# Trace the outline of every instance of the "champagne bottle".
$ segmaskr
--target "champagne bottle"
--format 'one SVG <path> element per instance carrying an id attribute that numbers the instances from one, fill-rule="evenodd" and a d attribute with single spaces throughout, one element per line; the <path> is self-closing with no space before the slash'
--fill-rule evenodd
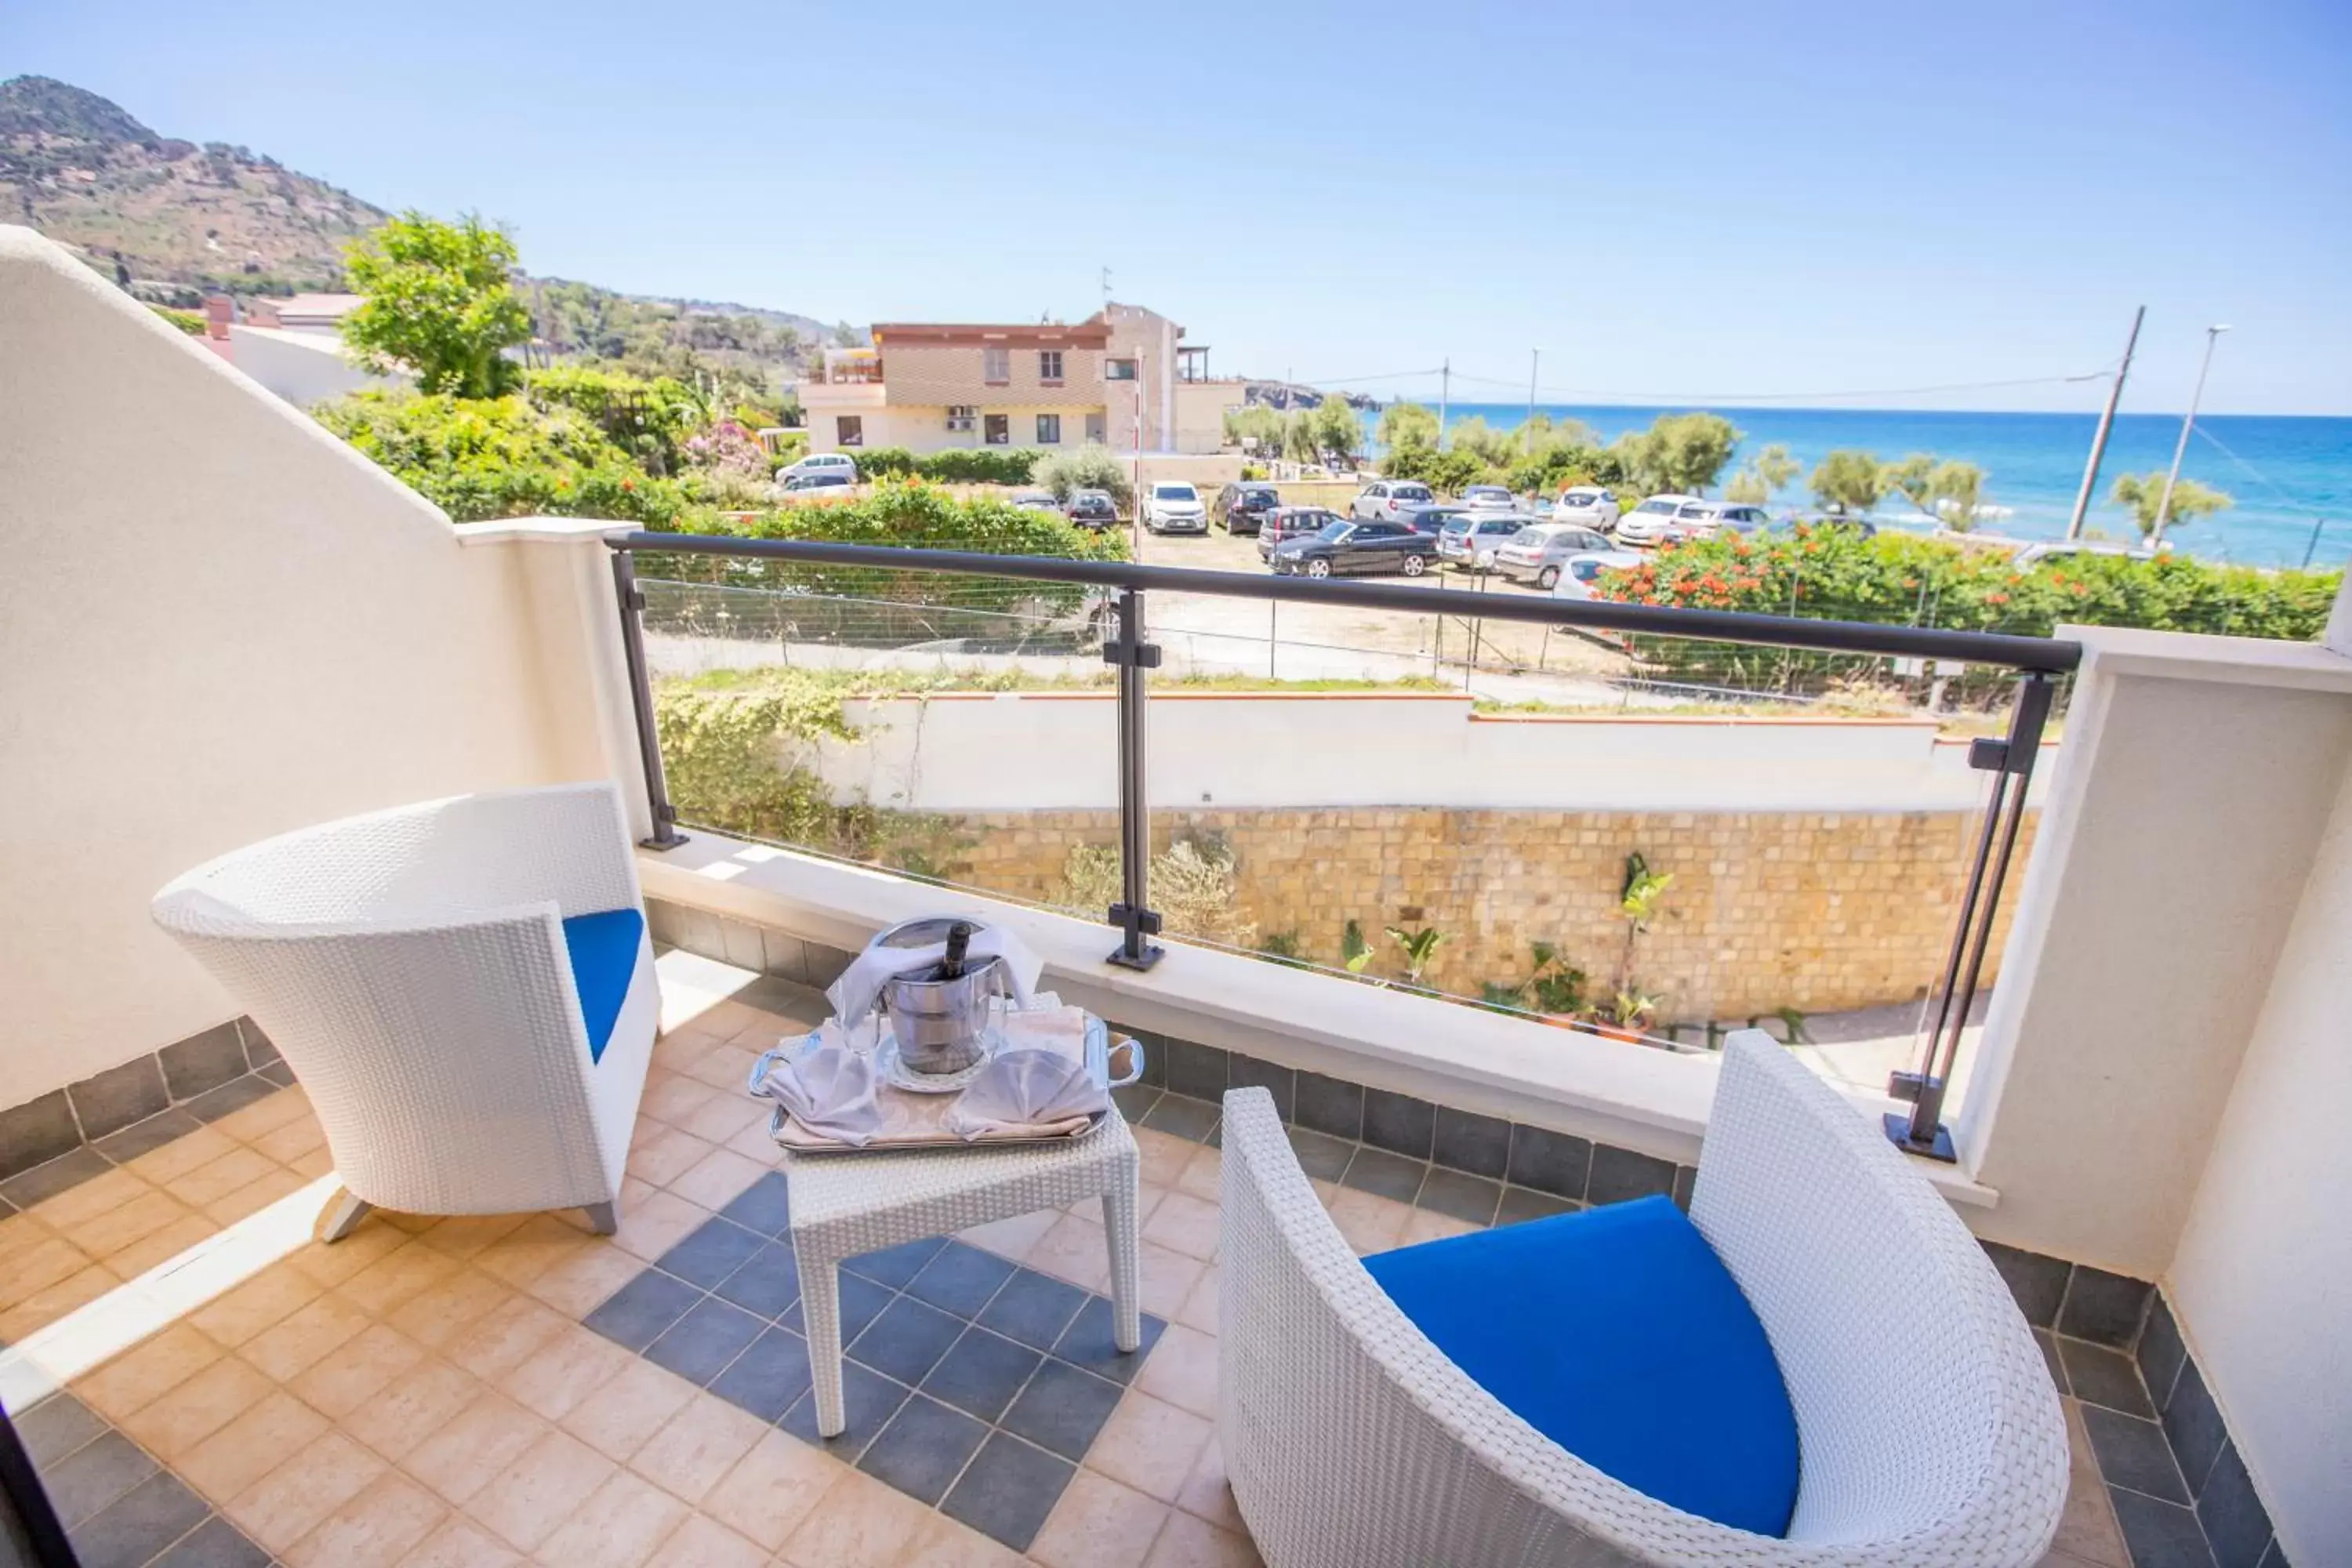
<path id="1" fill-rule="evenodd" d="M 961 978 L 965 970 L 968 948 L 975 928 L 968 922 L 958 921 L 950 926 L 947 933 L 945 956 L 939 967 L 937 978 L 945 981 Z"/>

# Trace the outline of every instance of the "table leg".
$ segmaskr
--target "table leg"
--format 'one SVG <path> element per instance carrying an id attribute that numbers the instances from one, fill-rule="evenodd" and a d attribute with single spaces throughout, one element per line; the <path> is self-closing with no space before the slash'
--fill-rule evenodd
<path id="1" fill-rule="evenodd" d="M 795 1254 L 820 1436 L 829 1438 L 840 1435 L 845 1427 L 838 1281 L 835 1259 L 814 1257 L 796 1241 Z"/>
<path id="2" fill-rule="evenodd" d="M 1102 1200 L 1108 1240 L 1116 1348 L 1122 1352 L 1135 1352 L 1140 1342 L 1139 1266 L 1139 1194 L 1137 1172 L 1132 1166 L 1117 1176 Z"/>

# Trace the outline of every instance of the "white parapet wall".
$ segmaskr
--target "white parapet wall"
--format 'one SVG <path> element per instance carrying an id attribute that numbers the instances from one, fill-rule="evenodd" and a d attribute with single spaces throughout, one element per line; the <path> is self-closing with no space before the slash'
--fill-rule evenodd
<path id="1" fill-rule="evenodd" d="M 1176 693 L 1150 700 L 1150 799 L 1157 808 L 1435 805 L 1465 810 L 1790 811 L 1861 813 L 1971 810 L 1984 802 L 1987 775 L 1969 769 L 1966 742 L 1943 737 L 1933 720 L 1486 715 L 1468 698 L 1431 694 Z M 819 770 L 839 798 L 919 811 L 1098 810 L 1118 805 L 1116 700 L 1107 693 L 1006 693 L 850 701 L 844 710 L 861 737 L 820 747 Z"/>

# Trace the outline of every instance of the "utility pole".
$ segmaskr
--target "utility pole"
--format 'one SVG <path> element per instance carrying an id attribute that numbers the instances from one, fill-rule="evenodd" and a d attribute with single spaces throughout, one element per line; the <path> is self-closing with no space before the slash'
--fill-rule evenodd
<path id="1" fill-rule="evenodd" d="M 2129 371 L 2146 310 L 2144 305 L 2137 307 L 2121 364 L 2116 375 L 2094 439 L 2083 483 L 2073 511 L 2065 538 L 2071 541 L 2081 538 L 2088 509 L 2093 500 L 2105 452 L 2124 385 Z"/>
<path id="2" fill-rule="evenodd" d="M 1535 412 L 1538 378 L 1541 349 L 1538 347 L 1531 350 L 1531 368 L 1526 422 L 1522 431 L 1523 442 L 1531 452 L 1533 437 L 1532 423 Z"/>
<path id="3" fill-rule="evenodd" d="M 1436 447 L 1442 452 L 1445 447 L 1445 433 L 1450 398 L 1450 355 L 1444 363 L 1441 371 L 1441 395 Z"/>
<path id="4" fill-rule="evenodd" d="M 2199 408 L 2218 336 L 2231 329 L 2227 324 L 2210 325 L 2200 370 L 2160 498 L 2158 510 L 2149 542 L 2151 548 L 2161 543 L 2186 449 Z"/>

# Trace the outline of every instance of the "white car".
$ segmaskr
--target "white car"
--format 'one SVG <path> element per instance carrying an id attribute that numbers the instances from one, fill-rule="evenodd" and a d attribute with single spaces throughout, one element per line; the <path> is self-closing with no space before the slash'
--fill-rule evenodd
<path id="1" fill-rule="evenodd" d="M 1615 526 L 1621 515 L 1621 507 L 1610 491 L 1596 486 L 1570 486 L 1562 489 L 1552 509 L 1552 521 L 1571 523 L 1606 533 Z"/>
<path id="2" fill-rule="evenodd" d="M 1675 537 L 1673 526 L 1681 509 L 1695 502 L 1697 498 L 1671 493 L 1649 497 L 1629 513 L 1621 517 L 1614 531 L 1616 540 L 1624 544 L 1655 544 Z"/>
<path id="3" fill-rule="evenodd" d="M 1517 497 L 1507 486 L 1487 484 L 1474 484 L 1465 488 L 1457 498 L 1458 503 L 1466 509 L 1480 510 L 1498 510 L 1508 511 L 1517 510 Z"/>
<path id="4" fill-rule="evenodd" d="M 1142 520 L 1145 527 L 1152 532 L 1207 532 L 1207 510 L 1195 487 L 1188 482 L 1166 481 L 1153 484 L 1145 500 Z"/>
<path id="5" fill-rule="evenodd" d="M 1584 553 L 1572 556 L 1564 563 L 1550 591 L 1554 597 L 1585 600 L 1592 599 L 1595 581 L 1605 572 L 1641 566 L 1646 558 L 1636 552 L 1616 550 Z"/>
<path id="6" fill-rule="evenodd" d="M 1557 585 L 1569 561 L 1579 555 L 1611 552 L 1612 547 L 1605 534 L 1582 525 L 1546 521 L 1528 527 L 1492 552 L 1491 566 L 1509 579 L 1549 592 Z"/>
<path id="7" fill-rule="evenodd" d="M 1742 503 L 1710 501 L 1691 501 L 1679 508 L 1673 521 L 1671 537 L 1680 540 L 1705 540 L 1726 529 L 1738 533 L 1759 532 L 1769 527 L 1769 518 L 1764 507 Z"/>
<path id="8" fill-rule="evenodd" d="M 773 478 L 779 486 L 789 484 L 793 479 L 812 474 L 838 474 L 844 476 L 841 482 L 854 484 L 857 482 L 858 475 L 855 459 L 849 454 L 835 452 L 811 454 L 803 457 L 779 471 Z"/>
<path id="9" fill-rule="evenodd" d="M 1353 499 L 1349 516 L 1357 521 L 1402 521 L 1406 510 L 1429 505 L 1434 500 L 1431 488 L 1418 481 L 1383 479 L 1370 482 Z"/>

